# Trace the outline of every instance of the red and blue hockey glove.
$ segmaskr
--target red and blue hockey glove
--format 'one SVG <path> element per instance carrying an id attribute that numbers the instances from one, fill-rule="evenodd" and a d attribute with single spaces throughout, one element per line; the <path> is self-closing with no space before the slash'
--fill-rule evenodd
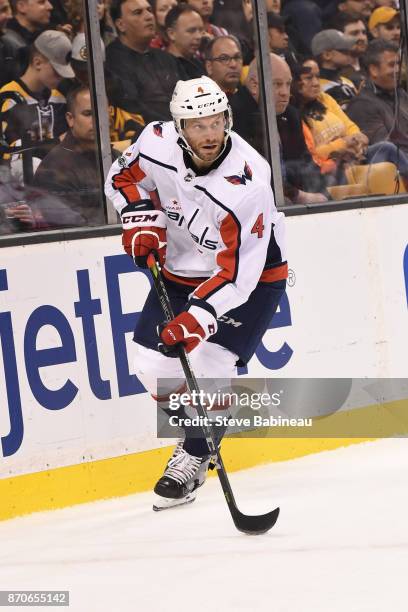
<path id="1" fill-rule="evenodd" d="M 191 306 L 187 311 L 183 311 L 170 322 L 164 323 L 158 326 L 158 335 L 162 341 L 158 345 L 159 351 L 170 357 L 178 357 L 180 344 L 183 345 L 187 353 L 195 349 L 199 344 L 217 331 L 217 322 L 215 316 L 205 309 L 195 306 Z"/>
<path id="2" fill-rule="evenodd" d="M 147 256 L 153 251 L 157 252 L 161 264 L 163 264 L 165 259 L 166 245 L 166 216 L 164 212 L 155 209 L 151 200 L 142 200 L 126 206 L 121 212 L 122 225 L 123 229 L 122 240 L 123 247 L 127 254 L 131 256 L 139 267 L 147 268 Z"/>

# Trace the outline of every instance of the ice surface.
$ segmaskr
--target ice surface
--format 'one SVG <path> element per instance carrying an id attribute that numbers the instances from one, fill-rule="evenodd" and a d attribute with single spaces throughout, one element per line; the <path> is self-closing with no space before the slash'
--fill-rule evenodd
<path id="1" fill-rule="evenodd" d="M 287 462 L 271 464 L 231 475 L 231 481 L 241 510 L 254 513 L 267 511 L 281 505 L 281 516 L 272 531 L 262 536 L 246 536 L 235 530 L 217 480 L 211 478 L 199 493 L 197 501 L 185 507 L 154 514 L 151 509 L 152 494 L 143 494 L 0 522 L 0 589 L 70 590 L 70 608 L 40 608 L 46 610 L 68 610 L 72 612 L 212 612 L 231 611 L 312 612 L 406 612 L 408 608 L 407 572 L 408 566 L 408 440 L 400 439 L 366 443 Z"/>

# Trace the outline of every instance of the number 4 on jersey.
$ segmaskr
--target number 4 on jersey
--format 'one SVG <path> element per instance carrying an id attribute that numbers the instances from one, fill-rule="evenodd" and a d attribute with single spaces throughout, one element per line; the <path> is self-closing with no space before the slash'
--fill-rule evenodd
<path id="1" fill-rule="evenodd" d="M 256 234 L 258 238 L 262 238 L 264 229 L 263 218 L 263 213 L 260 213 L 257 218 L 251 230 L 251 233 Z"/>

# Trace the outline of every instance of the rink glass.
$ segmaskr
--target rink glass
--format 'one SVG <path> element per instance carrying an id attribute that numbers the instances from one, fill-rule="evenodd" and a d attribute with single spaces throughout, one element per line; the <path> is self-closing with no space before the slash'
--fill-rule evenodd
<path id="1" fill-rule="evenodd" d="M 98 213 L 87 219 L 60 218 L 58 223 L 38 223 L 37 208 L 53 210 L 53 205 L 57 200 L 69 209 L 74 196 L 68 188 L 64 194 L 56 194 L 46 189 L 33 188 L 32 184 L 37 165 L 33 149 L 26 137 L 18 171 L 14 176 L 10 174 L 7 159 L 0 166 L 0 242 L 1 246 L 55 240 L 63 230 L 65 235 L 74 238 L 120 233 L 120 227 L 107 227 L 117 224 L 118 218 L 110 203 L 106 201 L 103 191 L 104 178 L 112 161 L 112 142 L 117 156 L 137 135 L 138 127 L 129 134 L 119 131 L 120 118 L 116 117 L 116 130 L 112 128 L 113 109 L 108 106 L 107 92 L 110 100 L 120 100 L 120 95 L 105 85 L 104 60 L 107 45 L 114 39 L 112 27 L 104 28 L 103 38 L 105 49 L 101 48 L 97 6 L 97 0 L 92 0 L 82 5 L 82 16 L 84 21 L 88 58 L 81 66 L 76 65 L 83 78 L 89 82 L 91 93 L 92 114 L 94 120 L 96 153 L 95 168 L 96 183 L 88 194 L 97 204 Z M 349 184 L 331 185 L 328 191 L 330 198 L 327 202 L 313 202 L 313 196 L 305 203 L 285 189 L 286 176 L 282 174 L 274 99 L 272 94 L 273 76 L 268 59 L 268 34 L 265 8 L 253 5 L 254 49 L 258 62 L 260 78 L 258 137 L 257 149 L 269 160 L 272 167 L 272 181 L 274 188 L 276 204 L 289 215 L 317 212 L 337 211 L 342 209 L 403 203 L 407 199 L 405 183 L 399 176 L 393 184 L 389 173 L 386 180 L 378 179 L 372 163 L 369 167 L 352 169 L 348 173 Z M 400 2 L 402 26 L 405 26 L 407 0 Z M 393 169 L 388 167 L 385 171 L 393 173 Z M 141 130 L 143 121 L 141 116 L 139 125 Z M 392 182 L 394 188 L 388 188 Z"/>

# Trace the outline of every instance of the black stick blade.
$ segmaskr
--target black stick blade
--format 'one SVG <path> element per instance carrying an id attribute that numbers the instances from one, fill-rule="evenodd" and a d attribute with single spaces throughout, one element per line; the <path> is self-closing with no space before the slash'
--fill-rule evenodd
<path id="1" fill-rule="evenodd" d="M 230 508 L 233 520 L 236 527 L 241 532 L 251 535 L 256 535 L 265 533 L 271 529 L 275 524 L 278 518 L 280 510 L 279 507 L 268 513 L 263 515 L 246 515 L 241 512 L 235 506 L 234 510 Z"/>

